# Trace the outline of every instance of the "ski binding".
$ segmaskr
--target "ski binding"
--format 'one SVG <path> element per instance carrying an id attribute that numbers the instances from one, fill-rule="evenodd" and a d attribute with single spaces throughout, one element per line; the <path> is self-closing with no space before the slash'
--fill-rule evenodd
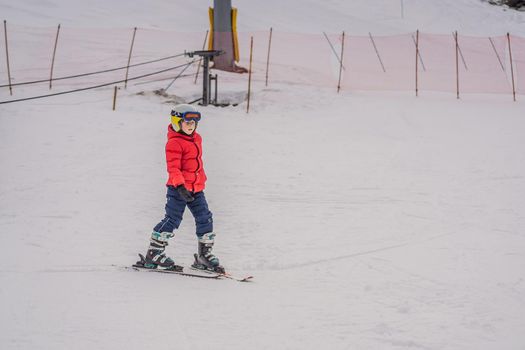
<path id="1" fill-rule="evenodd" d="M 213 275 L 217 274 L 221 277 L 234 280 L 240 282 L 247 282 L 252 280 L 254 276 L 250 275 L 242 277 L 235 276 L 223 270 L 221 271 L 217 271 L 210 269 L 206 266 L 197 262 L 197 257 L 195 254 L 195 260 L 194 264 L 192 264 L 190 268 L 195 271 L 200 271 L 209 274 Z"/>
<path id="2" fill-rule="evenodd" d="M 184 267 L 179 265 L 175 265 L 171 268 L 150 267 L 145 263 L 145 259 L 143 255 L 139 254 L 141 260 L 132 265 L 131 268 L 137 271 L 155 272 L 162 273 L 171 274 L 175 274 L 185 276 L 203 278 L 213 279 L 217 279 L 221 277 L 221 275 L 217 273 L 198 273 L 188 272 L 184 271 Z"/>

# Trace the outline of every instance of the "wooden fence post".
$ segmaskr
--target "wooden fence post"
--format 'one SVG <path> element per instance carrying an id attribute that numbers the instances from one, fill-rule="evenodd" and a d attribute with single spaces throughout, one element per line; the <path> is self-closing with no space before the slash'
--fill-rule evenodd
<path id="1" fill-rule="evenodd" d="M 113 102 L 113 106 L 112 110 L 115 111 L 116 107 L 117 89 L 118 90 L 117 86 L 114 87 Z"/>
<path id="2" fill-rule="evenodd" d="M 458 52 L 463 64 L 466 71 L 468 71 L 468 67 L 460 46 L 459 45 L 458 39 L 457 37 L 458 35 L 456 30 L 455 34 L 454 31 L 452 34 L 454 38 L 455 36 L 457 43 L 457 48 Z"/>
<path id="3" fill-rule="evenodd" d="M 342 66 L 344 50 L 345 34 L 344 30 L 342 33 L 342 39 L 341 52 L 341 56 L 339 72 L 338 84 L 337 91 L 339 94 L 342 74 Z"/>
<path id="4" fill-rule="evenodd" d="M 249 73 L 248 91 L 247 102 L 247 109 L 246 113 L 249 113 L 250 102 L 251 90 L 251 83 L 252 67 L 253 47 L 253 35 L 251 38 L 250 50 L 250 54 Z"/>
<path id="5" fill-rule="evenodd" d="M 416 37 L 415 44 L 416 48 L 415 67 L 415 92 L 417 98 L 418 96 L 418 71 L 419 51 L 419 31 L 418 29 L 416 33 Z"/>
<path id="6" fill-rule="evenodd" d="M 421 62 L 421 67 L 426 73 L 426 68 L 424 64 L 424 62 L 421 55 L 421 51 L 420 53 L 418 49 L 419 55 L 418 53 L 419 59 L 420 64 Z M 416 37 L 415 39 L 414 35 L 411 35 L 412 38 L 415 46 L 419 44 L 416 43 Z M 419 30 L 418 31 L 419 33 Z"/>
<path id="7" fill-rule="evenodd" d="M 52 87 L 54 65 L 57 47 L 58 40 L 60 29 L 60 25 L 59 23 L 57 30 L 56 36 L 53 53 L 52 58 L 50 74 L 49 87 L 50 91 Z"/>
<path id="8" fill-rule="evenodd" d="M 507 33 L 508 44 L 509 48 L 509 53 L 511 72 L 512 81 L 513 93 L 513 97 L 514 103 L 516 100 L 516 94 L 515 85 L 514 74 L 513 63 L 511 47 L 510 33 Z"/>
<path id="9" fill-rule="evenodd" d="M 6 58 L 7 68 L 8 78 L 8 82 L 10 93 L 10 95 L 13 95 L 12 91 L 11 78 L 10 70 L 9 57 L 8 47 L 7 30 L 7 23 L 5 19 L 4 21 L 4 34 L 5 40 Z"/>
<path id="10" fill-rule="evenodd" d="M 125 89 L 127 89 L 128 75 L 130 63 L 133 48 L 134 44 L 137 27 L 135 27 L 133 33 L 131 45 L 129 54 L 128 61 L 126 69 L 125 82 Z"/>
<path id="11" fill-rule="evenodd" d="M 273 29 L 271 26 L 270 30 L 269 39 L 267 56 L 266 69 L 266 74 L 265 85 L 267 88 L 268 84 L 268 76 L 269 68 L 270 52 L 271 48 L 272 36 Z"/>
<path id="12" fill-rule="evenodd" d="M 454 34 L 455 44 L 455 49 L 456 69 L 456 87 L 457 99 L 459 99 L 459 50 L 458 39 L 458 35 L 457 30 Z"/>

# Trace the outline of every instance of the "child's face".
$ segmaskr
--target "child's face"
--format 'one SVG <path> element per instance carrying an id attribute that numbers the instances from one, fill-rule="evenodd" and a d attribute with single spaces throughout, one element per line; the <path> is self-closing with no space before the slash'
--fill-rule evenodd
<path id="1" fill-rule="evenodd" d="M 190 135 L 195 131 L 196 127 L 196 121 L 192 120 L 190 121 L 186 121 L 182 120 L 181 124 L 181 128 L 183 132 L 189 135 Z"/>

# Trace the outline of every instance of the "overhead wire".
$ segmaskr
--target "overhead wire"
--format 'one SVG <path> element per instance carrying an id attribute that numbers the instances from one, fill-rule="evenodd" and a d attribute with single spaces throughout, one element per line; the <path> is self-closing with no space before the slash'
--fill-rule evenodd
<path id="1" fill-rule="evenodd" d="M 125 82 L 126 78 L 121 80 L 115 81 L 88 87 L 81 88 L 49 94 L 29 97 L 4 101 L 0 101 L 0 104 L 4 104 L 24 101 L 37 99 L 44 98 L 66 94 L 94 89 L 112 85 Z M 189 66 L 199 60 L 195 59 L 190 62 L 158 71 L 138 76 L 129 78 L 128 77 L 127 81 L 131 81 L 163 73 L 180 68 L 184 66 Z"/>
<path id="2" fill-rule="evenodd" d="M 176 58 L 184 55 L 184 53 L 179 54 L 148 61 L 135 64 L 131 65 L 114 68 L 98 71 L 67 76 L 49 79 L 45 79 L 32 81 L 21 82 L 17 83 L 7 84 L 0 85 L 0 88 L 11 86 L 17 86 L 34 84 L 47 82 L 52 81 L 56 81 L 76 78 L 105 73 L 111 72 L 115 71 L 139 66 L 159 62 L 165 60 Z"/>

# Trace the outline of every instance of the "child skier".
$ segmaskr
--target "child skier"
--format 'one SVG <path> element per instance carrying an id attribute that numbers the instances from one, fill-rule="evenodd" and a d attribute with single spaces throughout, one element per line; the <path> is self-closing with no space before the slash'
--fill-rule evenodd
<path id="1" fill-rule="evenodd" d="M 202 116 L 193 105 L 186 104 L 180 104 L 175 106 L 171 112 L 171 123 L 168 127 L 168 138 L 165 150 L 169 176 L 167 184 L 167 202 L 165 206 L 165 217 L 155 226 L 151 235 L 150 242 L 145 258 L 141 263 L 148 268 L 158 268 L 181 271 L 182 267 L 175 264 L 175 262 L 165 254 L 165 249 L 168 244 L 168 240 L 174 236 L 173 231 L 179 227 L 187 205 L 195 219 L 198 242 L 198 249 L 193 266 L 197 268 L 210 270 L 220 273 L 225 273 L 224 269 L 220 264 L 218 258 L 212 254 L 212 248 L 214 244 L 213 221 L 204 193 L 205 183 L 207 178 L 203 167 L 202 154 L 202 137 L 195 131 Z"/>

